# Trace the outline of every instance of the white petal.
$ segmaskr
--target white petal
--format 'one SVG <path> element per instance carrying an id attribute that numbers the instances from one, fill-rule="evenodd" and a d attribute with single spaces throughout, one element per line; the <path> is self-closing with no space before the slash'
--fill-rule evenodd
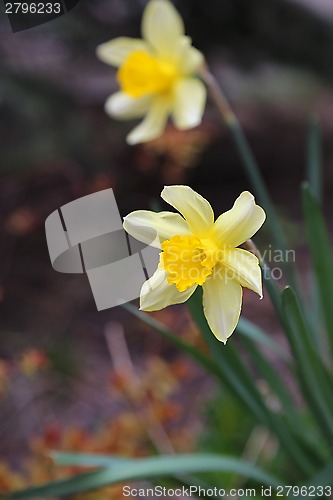
<path id="1" fill-rule="evenodd" d="M 177 83 L 174 89 L 174 106 L 172 114 L 175 126 L 180 129 L 186 129 L 194 127 L 200 124 L 203 116 L 206 99 L 206 89 L 204 85 L 200 80 L 192 78 L 187 78 Z"/>
<path id="2" fill-rule="evenodd" d="M 145 96 L 138 98 L 134 98 L 130 96 L 123 92 L 117 92 L 108 98 L 105 104 L 105 111 L 113 117 L 126 120 L 129 119 L 142 117 L 146 113 L 149 108 L 151 104 L 152 100 L 151 96 Z"/>
<path id="3" fill-rule="evenodd" d="M 229 246 L 236 247 L 243 243 L 255 234 L 265 221 L 266 215 L 264 211 L 260 206 L 256 205 L 253 195 L 247 191 L 243 191 L 233 205 L 232 209 L 222 214 L 217 220 L 214 227 L 215 236 L 220 246 Z"/>
<path id="4" fill-rule="evenodd" d="M 97 47 L 96 52 L 99 59 L 106 63 L 117 67 L 121 65 L 130 54 L 134 51 L 140 51 L 144 50 L 149 52 L 149 48 L 148 44 L 144 41 L 140 39 L 129 38 L 125 37 L 120 37 L 102 44 Z"/>
<path id="5" fill-rule="evenodd" d="M 228 274 L 242 285 L 252 290 L 262 297 L 262 275 L 258 258 L 253 254 L 243 249 L 236 248 L 234 249 L 226 250 L 223 254 L 222 264 L 228 269 Z"/>
<path id="6" fill-rule="evenodd" d="M 157 213 L 150 211 L 139 210 L 131 213 L 124 218 L 123 227 L 131 236 L 144 243 L 160 248 L 163 242 L 175 235 L 183 235 L 190 234 L 189 228 L 186 222 L 179 214 L 168 212 L 161 212 Z"/>
<path id="7" fill-rule="evenodd" d="M 183 22 L 179 14 L 171 2 L 167 0 L 150 0 L 145 9 L 142 24 L 142 32 L 143 36 L 154 48 L 160 56 L 164 56 L 177 55 L 178 40 L 184 33 L 184 27 Z"/>
<path id="8" fill-rule="evenodd" d="M 179 39 L 178 45 L 179 61 L 179 65 L 183 74 L 186 75 L 193 75 L 197 73 L 199 69 L 204 63 L 204 57 L 202 53 L 191 45 L 192 42 L 190 37 L 184 36 Z"/>
<path id="9" fill-rule="evenodd" d="M 146 142 L 154 139 L 163 134 L 167 121 L 170 110 L 170 103 L 168 99 L 160 98 L 155 97 L 151 104 L 144 120 L 136 127 L 135 127 L 127 137 L 128 144 L 133 145 L 142 142 Z"/>
<path id="10" fill-rule="evenodd" d="M 182 303 L 186 301 L 194 292 L 197 286 L 195 285 L 184 292 L 179 292 L 174 284 L 170 285 L 167 280 L 167 272 L 157 269 L 153 276 L 143 284 L 140 295 L 140 309 L 147 311 L 154 311 L 162 309 L 170 305 Z"/>
<path id="11" fill-rule="evenodd" d="M 188 186 L 178 185 L 173 186 L 165 186 L 160 196 L 168 203 L 179 211 L 187 221 L 191 232 L 199 237 L 204 235 L 211 230 L 214 220 L 214 214 L 211 206 L 208 201 Z"/>
<path id="12" fill-rule="evenodd" d="M 220 274 L 216 271 L 203 285 L 203 305 L 205 316 L 210 327 L 217 339 L 225 343 L 234 331 L 237 325 L 241 311 L 242 299 L 242 286 L 234 280 L 229 278 L 224 269 L 220 268 Z"/>

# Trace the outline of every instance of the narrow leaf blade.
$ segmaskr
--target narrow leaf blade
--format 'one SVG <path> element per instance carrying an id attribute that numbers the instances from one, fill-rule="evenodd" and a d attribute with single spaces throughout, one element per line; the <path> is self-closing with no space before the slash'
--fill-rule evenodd
<path id="1" fill-rule="evenodd" d="M 21 500 L 35 498 L 46 498 L 52 496 L 62 496 L 85 492 L 123 482 L 177 475 L 181 473 L 193 473 L 217 471 L 222 472 L 233 472 L 238 475 L 252 479 L 262 484 L 276 486 L 282 482 L 258 467 L 236 458 L 221 455 L 203 454 L 192 455 L 159 456 L 159 457 L 134 460 L 119 466 L 85 474 L 81 474 L 73 478 L 49 483 L 43 486 L 28 489 L 12 493 L 5 497 L 9 500 Z"/>

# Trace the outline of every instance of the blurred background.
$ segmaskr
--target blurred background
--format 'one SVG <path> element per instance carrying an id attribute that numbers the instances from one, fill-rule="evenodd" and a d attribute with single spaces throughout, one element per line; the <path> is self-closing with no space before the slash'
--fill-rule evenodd
<path id="1" fill-rule="evenodd" d="M 169 126 L 163 138 L 133 148 L 126 145 L 125 138 L 134 123 L 112 121 L 103 110 L 105 99 L 117 89 L 114 69 L 101 63 L 95 56 L 96 45 L 118 36 L 140 36 L 140 22 L 145 0 L 81 0 L 78 6 L 65 15 L 46 24 L 13 34 L 3 9 L 0 21 L 0 145 L 1 149 L 0 226 L 0 492 L 68 474 L 71 470 L 55 471 L 47 454 L 50 449 L 77 450 L 139 456 L 155 452 L 187 452 L 199 447 L 238 455 L 251 453 L 254 423 L 244 420 L 227 393 L 217 399 L 213 385 L 199 369 L 121 307 L 97 313 L 86 276 L 55 273 L 50 264 L 43 225 L 47 216 L 58 207 L 81 196 L 112 187 L 122 216 L 136 209 L 165 208 L 158 195 L 165 184 L 187 183 L 211 201 L 217 215 L 230 208 L 235 198 L 249 186 L 230 136 L 209 102 L 201 127 L 183 133 Z M 184 19 L 187 33 L 205 56 L 243 124 L 297 257 L 297 264 L 305 278 L 307 274 L 307 258 L 302 231 L 299 186 L 305 174 L 309 121 L 320 119 L 324 152 L 326 211 L 332 214 L 333 156 L 333 7 L 331 0 L 179 0 L 174 2 Z M 152 315 L 195 344 L 201 343 L 185 307 L 176 306 Z M 255 320 L 279 340 L 279 329 L 267 299 L 261 304 L 254 295 L 245 291 L 244 316 Z M 264 229 L 256 240 L 262 249 L 271 248 Z M 217 441 L 213 430 L 223 422 L 226 437 Z M 274 453 L 275 442 L 264 442 L 268 460 Z M 109 491 L 99 497 L 109 498 Z"/>

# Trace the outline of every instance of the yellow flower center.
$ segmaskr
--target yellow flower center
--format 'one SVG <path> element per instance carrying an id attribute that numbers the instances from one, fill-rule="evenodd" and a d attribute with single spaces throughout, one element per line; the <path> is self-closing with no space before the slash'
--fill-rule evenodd
<path id="1" fill-rule="evenodd" d="M 206 280 L 208 276 L 212 274 L 212 270 L 216 263 L 216 260 L 212 246 L 208 240 L 202 241 L 197 237 L 192 235 L 188 236 L 176 235 L 169 240 L 164 241 L 162 245 L 163 252 L 160 255 L 160 259 L 159 268 L 165 270 L 168 274 L 167 278 L 169 284 L 175 284 L 178 290 L 182 292 L 195 284 L 202 285 Z"/>
<path id="2" fill-rule="evenodd" d="M 175 65 L 170 62 L 160 60 L 154 57 L 142 50 L 131 52 L 116 75 L 122 91 L 135 98 L 143 96 L 150 93 L 166 93 L 170 91 L 177 75 L 177 69 Z"/>

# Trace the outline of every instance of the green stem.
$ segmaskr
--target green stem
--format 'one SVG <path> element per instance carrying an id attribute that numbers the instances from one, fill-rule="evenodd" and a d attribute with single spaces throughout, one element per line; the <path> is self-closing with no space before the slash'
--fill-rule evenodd
<path id="1" fill-rule="evenodd" d="M 226 98 L 212 73 L 208 69 L 204 68 L 201 72 L 200 76 L 206 85 L 210 96 L 217 108 L 219 113 L 229 130 L 242 160 L 245 170 L 254 192 L 259 202 L 265 210 L 267 215 L 267 223 L 273 240 L 277 248 L 285 252 L 288 248 L 284 233 L 257 163 L 239 121 L 237 117 L 231 108 Z M 296 289 L 297 279 L 294 267 L 291 263 L 286 262 L 285 265 L 289 280 Z"/>
<path id="2" fill-rule="evenodd" d="M 322 165 L 321 142 L 321 135 L 319 121 L 317 118 L 311 120 L 309 128 L 308 151 L 307 179 L 319 204 L 322 204 Z"/>

